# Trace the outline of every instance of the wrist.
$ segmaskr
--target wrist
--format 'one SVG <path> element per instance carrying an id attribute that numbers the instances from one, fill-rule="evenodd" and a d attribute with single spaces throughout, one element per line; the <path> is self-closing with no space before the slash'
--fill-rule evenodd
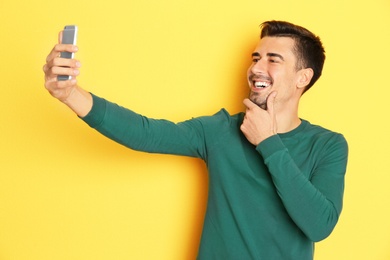
<path id="1" fill-rule="evenodd" d="M 91 94 L 80 87 L 76 85 L 70 92 L 68 96 L 63 102 L 65 104 L 75 112 L 79 117 L 83 117 L 87 115 L 90 111 L 92 108 L 93 102 Z"/>
<path id="2" fill-rule="evenodd" d="M 256 147 L 257 146 L 265 140 L 277 134 L 275 133 L 270 133 L 267 135 L 263 135 L 259 138 L 258 138 L 257 142 L 255 142 Z"/>

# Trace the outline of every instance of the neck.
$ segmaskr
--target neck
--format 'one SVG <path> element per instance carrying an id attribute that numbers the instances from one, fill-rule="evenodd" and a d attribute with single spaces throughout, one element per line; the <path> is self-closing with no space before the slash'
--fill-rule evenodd
<path id="1" fill-rule="evenodd" d="M 292 106 L 282 109 L 277 109 L 275 110 L 277 126 L 277 132 L 280 133 L 285 133 L 291 131 L 296 128 L 301 124 L 301 121 L 298 115 L 298 106 Z"/>
<path id="2" fill-rule="evenodd" d="M 277 121 L 277 133 L 286 133 L 291 131 L 298 127 L 301 123 L 301 121 L 299 117 L 284 119 L 279 116 L 278 115 L 276 119 Z"/>

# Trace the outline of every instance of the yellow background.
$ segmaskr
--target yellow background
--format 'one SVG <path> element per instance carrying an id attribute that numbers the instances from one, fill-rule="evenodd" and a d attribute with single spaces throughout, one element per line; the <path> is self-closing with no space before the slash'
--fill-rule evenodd
<path id="1" fill-rule="evenodd" d="M 260 22 L 271 19 L 287 20 L 304 26 L 321 36 L 328 53 L 322 79 L 302 98 L 300 116 L 345 135 L 350 145 L 350 157 L 347 174 L 344 211 L 336 228 L 330 237 L 316 245 L 315 260 L 390 259 L 390 177 L 389 167 L 390 127 L 389 118 L 390 0 L 354 1 L 350 0 L 312 1 L 279 1 L 165 0 L 57 1 L 47 0 L 25 1 L 0 0 L 0 145 L 0 260 L 31 259 L 35 260 L 70 259 L 194 259 L 199 241 L 207 194 L 207 173 L 203 163 L 194 159 L 134 152 L 112 142 L 90 129 L 63 105 L 51 98 L 44 88 L 42 68 L 47 55 L 57 40 L 57 33 L 67 24 L 79 25 L 78 55 L 83 65 L 79 82 L 87 90 L 148 116 L 178 121 L 215 112 L 225 106 L 232 114 L 242 110 L 242 101 L 247 95 L 246 70 L 250 63 L 250 55 L 258 39 Z"/>

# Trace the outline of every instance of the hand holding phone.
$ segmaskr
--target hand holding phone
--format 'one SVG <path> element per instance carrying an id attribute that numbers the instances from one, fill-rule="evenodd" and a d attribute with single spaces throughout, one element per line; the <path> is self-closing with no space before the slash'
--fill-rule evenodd
<path id="1" fill-rule="evenodd" d="M 65 26 L 63 31 L 61 43 L 64 44 L 71 44 L 75 45 L 77 41 L 77 37 L 78 27 L 75 25 L 68 25 L 66 26 Z M 60 57 L 62 58 L 73 59 L 74 57 L 74 53 L 68 52 L 61 52 Z M 72 77 L 67 75 L 58 75 L 57 79 L 59 80 L 57 81 L 63 81 L 72 79 Z"/>

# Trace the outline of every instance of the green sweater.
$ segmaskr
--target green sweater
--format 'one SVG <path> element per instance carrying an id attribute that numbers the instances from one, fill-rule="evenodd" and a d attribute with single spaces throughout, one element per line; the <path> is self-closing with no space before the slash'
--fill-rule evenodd
<path id="1" fill-rule="evenodd" d="M 331 233 L 337 222 L 342 209 L 342 204 L 348 149 L 346 141 L 342 135 L 311 124 L 303 119 L 301 125 L 290 132 L 272 136 L 262 142 L 256 147 L 247 141 L 240 129 L 244 114 L 229 115 L 227 111 L 223 109 L 214 115 L 196 118 L 176 124 L 166 120 L 158 120 L 145 117 L 93 95 L 93 109 L 83 120 L 104 135 L 132 149 L 148 152 L 181 155 L 200 158 L 207 164 L 209 176 L 209 184 L 208 201 L 199 251 L 198 259 L 205 260 L 220 259 L 245 260 L 249 259 L 280 260 L 292 259 L 297 260 L 313 259 L 314 249 L 314 242 L 324 239 Z"/>

